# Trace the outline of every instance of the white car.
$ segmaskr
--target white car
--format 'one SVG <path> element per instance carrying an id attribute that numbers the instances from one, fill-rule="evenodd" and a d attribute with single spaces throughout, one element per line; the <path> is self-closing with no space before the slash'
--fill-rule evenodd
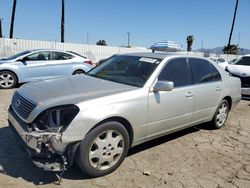
<path id="1" fill-rule="evenodd" d="M 47 50 L 28 50 L 17 54 L 7 58 L 0 59 L 0 89 L 7 89 L 12 88 L 16 86 L 16 84 L 29 82 L 32 81 L 50 78 L 56 77 L 73 75 L 78 74 L 82 74 L 86 73 L 93 68 L 92 63 L 89 59 L 74 52 L 68 52 L 52 50 Z"/>
<path id="2" fill-rule="evenodd" d="M 241 79 L 241 87 L 242 98 L 249 99 L 250 99 L 250 54 L 246 55 L 244 55 L 244 56 L 240 58 L 232 64 L 228 64 L 228 65 L 225 70 L 229 72 L 231 76 L 233 76 L 237 77 Z"/>
<path id="3" fill-rule="evenodd" d="M 225 70 L 225 69 L 228 64 L 229 63 L 222 58 L 213 57 L 209 57 L 209 59 L 214 61 L 215 62 L 219 65 Z"/>

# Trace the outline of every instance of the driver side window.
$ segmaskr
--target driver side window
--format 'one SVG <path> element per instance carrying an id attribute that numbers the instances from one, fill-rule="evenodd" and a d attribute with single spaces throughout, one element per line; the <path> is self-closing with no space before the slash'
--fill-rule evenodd
<path id="1" fill-rule="evenodd" d="M 28 61 L 46 61 L 51 60 L 51 53 L 49 52 L 38 52 L 36 53 L 35 53 L 25 57 L 25 60 Z"/>
<path id="2" fill-rule="evenodd" d="M 163 81 L 173 81 L 175 89 L 177 87 L 181 87 L 190 85 L 192 84 L 192 80 L 191 75 L 188 64 L 187 63 L 186 58 L 178 58 L 176 59 L 170 60 L 165 66 L 161 72 L 158 78 L 158 80 Z"/>

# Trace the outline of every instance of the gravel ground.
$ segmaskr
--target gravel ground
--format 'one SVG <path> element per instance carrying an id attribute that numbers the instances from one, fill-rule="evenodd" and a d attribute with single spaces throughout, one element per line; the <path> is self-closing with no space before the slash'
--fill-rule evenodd
<path id="1" fill-rule="evenodd" d="M 136 147 L 132 149 L 121 166 L 113 173 L 104 177 L 90 179 L 82 174 L 79 168 L 75 165 L 63 175 L 63 179 L 61 185 L 55 185 L 56 177 L 54 173 L 44 171 L 36 167 L 20 149 L 16 142 L 13 134 L 7 124 L 7 110 L 14 90 L 0 90 L 0 188 L 17 187 L 23 187 L 27 188 L 36 186 L 45 187 L 122 187 L 130 188 L 143 187 L 193 187 L 209 187 L 213 188 L 228 187 L 235 187 L 250 188 L 250 101 L 246 101 L 242 100 L 238 106 L 231 111 L 230 115 L 225 127 L 219 130 L 210 130 L 208 124 L 201 125 L 173 134 L 160 138 Z"/>

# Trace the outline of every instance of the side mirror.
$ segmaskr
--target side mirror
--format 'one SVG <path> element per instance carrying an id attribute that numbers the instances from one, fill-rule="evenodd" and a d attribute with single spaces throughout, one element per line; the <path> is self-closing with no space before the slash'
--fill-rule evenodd
<path id="1" fill-rule="evenodd" d="M 162 91 L 169 91 L 173 90 L 174 86 L 174 83 L 171 81 L 157 81 L 153 88 L 154 93 L 155 92 Z"/>

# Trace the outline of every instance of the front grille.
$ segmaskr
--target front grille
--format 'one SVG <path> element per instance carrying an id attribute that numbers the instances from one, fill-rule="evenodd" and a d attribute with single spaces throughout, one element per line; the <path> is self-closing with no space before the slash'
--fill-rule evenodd
<path id="1" fill-rule="evenodd" d="M 250 77 L 242 77 L 240 78 L 241 80 L 242 87 L 245 87 L 250 88 Z"/>
<path id="2" fill-rule="evenodd" d="M 17 92 L 15 92 L 12 99 L 11 105 L 12 107 L 18 115 L 20 115 L 23 119 L 27 119 L 30 114 L 34 108 L 35 108 L 37 104 L 34 102 L 22 96 Z"/>
<path id="3" fill-rule="evenodd" d="M 241 87 L 245 88 L 247 88 L 245 87 L 250 88 L 250 77 L 244 77 L 237 75 L 231 73 L 232 76 L 240 78 L 241 82 Z"/>

